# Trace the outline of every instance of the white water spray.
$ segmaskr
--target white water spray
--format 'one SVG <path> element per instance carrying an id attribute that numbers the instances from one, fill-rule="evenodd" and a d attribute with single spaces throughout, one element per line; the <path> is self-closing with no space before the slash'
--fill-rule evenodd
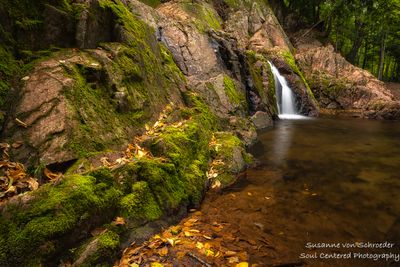
<path id="1" fill-rule="evenodd" d="M 294 99 L 293 93 L 291 89 L 288 85 L 286 79 L 281 75 L 276 67 L 272 63 L 268 61 L 271 67 L 274 77 L 275 81 L 275 85 L 277 97 L 279 117 L 282 118 L 292 119 L 299 118 L 303 118 L 305 117 L 297 114 Z"/>

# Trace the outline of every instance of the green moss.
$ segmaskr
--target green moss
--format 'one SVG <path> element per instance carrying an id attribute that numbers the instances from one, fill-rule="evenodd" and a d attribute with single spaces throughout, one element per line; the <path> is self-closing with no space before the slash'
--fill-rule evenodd
<path id="1" fill-rule="evenodd" d="M 153 220 L 157 219 L 162 216 L 162 211 L 157 203 L 154 198 L 154 196 L 148 185 L 146 181 L 140 181 L 133 184 L 132 189 L 132 193 L 125 196 L 121 199 L 120 204 L 120 209 L 121 215 L 127 218 L 140 221 L 145 220 Z"/>
<path id="2" fill-rule="evenodd" d="M 218 175 L 216 178 L 216 180 L 220 181 L 223 187 L 230 185 L 235 179 L 238 173 L 238 172 L 242 171 L 245 165 L 251 164 L 253 160 L 252 156 L 245 151 L 244 145 L 242 141 L 236 136 L 229 132 L 218 132 L 214 134 L 216 144 L 212 150 L 212 157 L 216 160 L 224 161 L 224 165 L 217 165 L 212 168 L 217 171 Z"/>
<path id="3" fill-rule="evenodd" d="M 161 4 L 161 1 L 159 0 L 139 0 L 144 3 L 145 3 L 145 4 L 150 6 L 154 8 Z"/>
<path id="4" fill-rule="evenodd" d="M 78 259 L 83 253 L 87 253 L 85 259 L 78 265 L 84 267 L 99 266 L 109 266 L 112 264 L 112 260 L 118 252 L 120 243 L 120 236 L 112 230 L 107 230 L 98 236 L 94 237 L 80 247 L 76 253 Z"/>
<path id="5" fill-rule="evenodd" d="M 248 50 L 246 53 L 246 58 L 247 64 L 254 86 L 266 107 L 269 111 L 271 115 L 274 114 L 278 114 L 276 95 L 275 84 L 275 80 L 271 68 L 266 59 L 262 54 L 255 53 L 254 51 Z M 263 80 L 266 72 L 268 76 L 268 89 L 264 88 L 264 84 Z M 256 68 L 256 63 L 262 63 L 258 65 Z"/>
<path id="6" fill-rule="evenodd" d="M 103 183 L 96 183 L 96 178 L 90 176 L 73 175 L 64 178 L 62 182 L 56 186 L 49 184 L 43 186 L 38 190 L 31 194 L 31 201 L 24 206 L 17 206 L 13 207 L 9 206 L 3 217 L 0 221 L 0 227 L 1 235 L 6 244 L 0 244 L 0 251 L 7 251 L 7 258 L 0 258 L 0 265 L 20 265 L 31 259 L 35 259 L 40 260 L 58 251 L 63 245 L 56 242 L 49 247 L 49 241 L 65 236 L 74 231 L 77 225 L 84 224 L 93 216 L 103 213 L 105 219 L 107 213 L 112 217 L 112 210 L 117 204 L 121 194 L 117 189 L 110 187 Z M 51 249 L 36 250 L 41 247 L 46 247 Z"/>
<path id="7" fill-rule="evenodd" d="M 229 76 L 225 75 L 224 78 L 223 83 L 224 81 L 224 88 L 226 93 L 228 97 L 231 102 L 232 103 L 239 106 L 240 105 L 246 104 L 245 97 L 243 94 L 239 93 L 234 82 Z"/>
<path id="8" fill-rule="evenodd" d="M 315 98 L 313 93 L 303 74 L 300 70 L 297 65 L 294 57 L 290 51 L 283 51 L 279 54 L 281 54 L 285 60 L 285 62 L 289 65 L 293 72 L 295 72 L 301 79 L 303 83 L 306 87 L 308 92 L 308 94 L 314 102 L 316 104 L 318 103 Z"/>
<path id="9" fill-rule="evenodd" d="M 193 3 L 187 2 L 182 4 L 185 10 L 190 14 L 193 19 L 194 17 L 194 23 L 200 32 L 204 32 L 210 29 L 217 30 L 221 30 L 222 28 L 221 23 L 221 19 L 213 8 L 206 3 Z"/>

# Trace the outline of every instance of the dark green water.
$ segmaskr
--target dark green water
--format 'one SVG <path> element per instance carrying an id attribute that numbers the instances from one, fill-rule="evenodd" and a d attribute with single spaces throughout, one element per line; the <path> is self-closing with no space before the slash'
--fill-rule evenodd
<path id="1" fill-rule="evenodd" d="M 321 259 L 320 253 L 346 253 L 353 252 L 383 254 L 388 253 L 399 253 L 397 248 L 377 249 L 356 248 L 352 249 L 306 249 L 307 243 L 344 243 L 367 242 L 399 242 L 400 222 L 400 123 L 349 119 L 327 119 L 285 120 L 278 122 L 275 128 L 260 134 L 260 143 L 255 147 L 253 152 L 262 165 L 254 170 L 248 171 L 246 180 L 240 190 L 264 192 L 271 202 L 266 212 L 271 228 L 271 238 L 280 245 L 277 249 L 278 257 L 286 256 L 293 260 L 301 257 L 301 253 L 312 254 L 317 253 L 317 259 L 303 259 L 312 266 L 388 266 L 390 260 L 357 260 L 353 258 L 365 256 L 351 255 L 352 260 L 338 259 Z"/>

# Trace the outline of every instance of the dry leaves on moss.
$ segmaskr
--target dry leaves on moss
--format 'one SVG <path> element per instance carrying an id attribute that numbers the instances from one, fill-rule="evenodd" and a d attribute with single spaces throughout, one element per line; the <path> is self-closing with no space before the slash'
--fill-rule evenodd
<path id="1" fill-rule="evenodd" d="M 11 145 L 4 143 L 0 143 L 1 156 L 0 165 L 0 200 L 3 200 L 24 192 L 36 190 L 39 186 L 38 180 L 34 178 L 27 174 L 24 166 L 20 163 L 10 161 L 9 152 L 10 148 L 18 149 L 22 144 L 22 142 L 16 142 Z"/>

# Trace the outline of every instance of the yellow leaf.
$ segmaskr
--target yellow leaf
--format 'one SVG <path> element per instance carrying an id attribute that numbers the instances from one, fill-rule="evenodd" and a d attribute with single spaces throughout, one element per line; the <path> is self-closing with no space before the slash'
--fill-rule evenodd
<path id="1" fill-rule="evenodd" d="M 151 262 L 151 267 L 164 267 L 164 265 L 158 262 L 153 262 L 152 264 Z"/>
<path id="2" fill-rule="evenodd" d="M 205 235 L 203 235 L 204 238 L 210 240 L 213 238 Z"/>
<path id="3" fill-rule="evenodd" d="M 185 231 L 184 234 L 186 237 L 191 237 L 194 235 L 190 233 L 191 232 Z"/>
<path id="4" fill-rule="evenodd" d="M 237 266 L 234 267 L 248 267 L 249 266 L 248 262 L 241 262 L 235 265 Z"/>
<path id="5" fill-rule="evenodd" d="M 209 249 L 206 249 L 205 251 L 205 255 L 208 256 L 214 256 L 215 255 L 213 251 Z"/>
<path id="6" fill-rule="evenodd" d="M 180 240 L 172 238 L 167 238 L 168 243 L 172 246 L 174 246 L 179 243 L 180 243 Z"/>
<path id="7" fill-rule="evenodd" d="M 204 247 L 204 244 L 200 242 L 197 242 L 196 244 L 196 248 L 201 249 Z"/>
<path id="8" fill-rule="evenodd" d="M 130 267 L 139 267 L 141 266 L 136 263 L 133 263 L 128 266 Z"/>

